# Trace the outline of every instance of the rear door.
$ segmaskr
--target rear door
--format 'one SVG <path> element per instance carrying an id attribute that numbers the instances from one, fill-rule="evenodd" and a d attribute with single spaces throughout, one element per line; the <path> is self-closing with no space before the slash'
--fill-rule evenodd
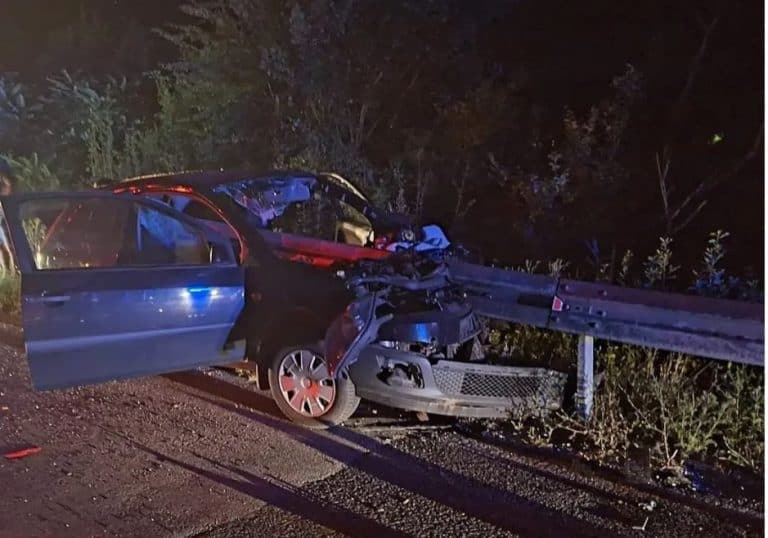
<path id="1" fill-rule="evenodd" d="M 243 306 L 243 268 L 238 265 L 228 241 L 206 232 L 178 212 L 150 200 L 95 192 L 91 193 L 53 193 L 17 196 L 2 199 L 2 207 L 20 270 L 23 326 L 28 360 L 33 382 L 36 389 L 52 389 L 180 370 L 242 359 L 244 344 L 228 344 L 228 335 Z"/>

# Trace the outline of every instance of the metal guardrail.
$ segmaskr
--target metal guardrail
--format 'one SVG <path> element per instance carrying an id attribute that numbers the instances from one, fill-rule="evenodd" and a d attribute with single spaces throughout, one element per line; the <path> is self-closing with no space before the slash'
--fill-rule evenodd
<path id="1" fill-rule="evenodd" d="M 685 353 L 698 356 L 760 366 L 764 364 L 763 305 L 743 302 L 627 288 L 567 280 L 561 280 L 555 296 L 564 303 L 561 312 L 552 312 L 549 329 L 588 335 L 597 338 Z"/>
<path id="2" fill-rule="evenodd" d="M 495 319 L 579 335 L 576 402 L 578 410 L 585 416 L 590 415 L 593 398 L 593 339 L 597 338 L 756 366 L 764 367 L 764 310 L 762 304 L 758 304 L 568 280 L 452 261 L 450 265 L 452 279 L 465 287 L 469 295 L 468 299 L 478 314 Z"/>

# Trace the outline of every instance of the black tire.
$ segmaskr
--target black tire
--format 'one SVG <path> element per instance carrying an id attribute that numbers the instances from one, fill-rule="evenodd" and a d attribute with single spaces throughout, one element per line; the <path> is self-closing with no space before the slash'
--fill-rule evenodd
<path id="1" fill-rule="evenodd" d="M 277 352 L 270 362 L 268 370 L 268 377 L 270 389 L 272 396 L 281 412 L 294 423 L 310 429 L 323 429 L 343 423 L 357 410 L 360 400 L 356 393 L 355 387 L 347 372 L 341 372 L 335 379 L 335 396 L 329 409 L 319 416 L 313 417 L 296 411 L 289 403 L 284 396 L 279 384 L 279 374 L 282 363 L 288 356 L 302 350 L 308 351 L 324 361 L 324 356 L 321 346 L 317 344 L 309 344 L 286 347 Z"/>

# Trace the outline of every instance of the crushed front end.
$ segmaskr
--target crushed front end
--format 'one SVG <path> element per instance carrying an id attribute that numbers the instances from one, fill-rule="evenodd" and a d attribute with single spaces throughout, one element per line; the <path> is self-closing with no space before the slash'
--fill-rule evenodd
<path id="1" fill-rule="evenodd" d="M 406 410 L 453 416 L 500 417 L 522 409 L 558 409 L 562 404 L 566 374 L 542 368 L 515 367 L 488 364 L 479 338 L 482 328 L 481 320 L 472 310 L 461 287 L 451 281 L 442 253 L 411 253 L 380 261 L 363 262 L 343 275 L 358 297 L 358 302 L 347 311 L 347 322 L 335 324 L 326 336 L 329 358 L 335 368 L 347 368 L 360 397 L 378 403 Z"/>

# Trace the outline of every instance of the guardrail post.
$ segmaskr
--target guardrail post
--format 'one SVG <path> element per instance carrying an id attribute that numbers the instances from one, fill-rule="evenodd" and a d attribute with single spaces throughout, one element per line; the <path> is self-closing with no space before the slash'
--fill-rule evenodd
<path id="1" fill-rule="evenodd" d="M 594 341 L 593 337 L 588 335 L 580 335 L 578 341 L 577 374 L 576 385 L 575 404 L 576 412 L 585 420 L 591 416 L 594 394 L 594 351 L 593 347 Z"/>

